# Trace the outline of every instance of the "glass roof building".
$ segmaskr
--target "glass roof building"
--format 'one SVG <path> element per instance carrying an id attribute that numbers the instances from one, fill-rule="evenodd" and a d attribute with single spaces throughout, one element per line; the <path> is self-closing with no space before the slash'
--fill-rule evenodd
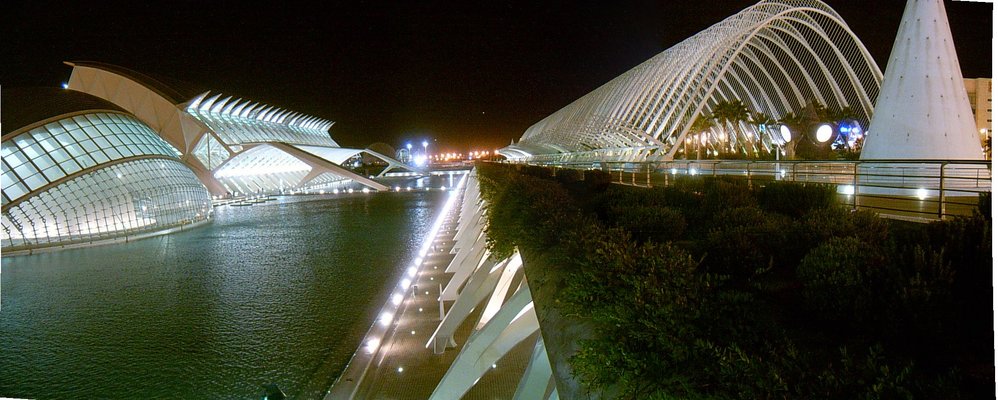
<path id="1" fill-rule="evenodd" d="M 345 161 L 359 154 L 373 156 L 389 164 L 379 175 L 398 168 L 413 169 L 388 156 L 369 149 L 344 149 L 330 137 L 329 130 L 334 122 L 296 112 L 211 91 L 187 88 L 186 84 L 172 83 L 121 67 L 95 62 L 67 62 L 73 69 L 68 87 L 106 100 L 131 113 L 151 127 L 161 137 L 179 151 L 181 160 L 193 170 L 212 194 L 216 196 L 282 192 L 320 187 L 335 183 L 355 182 L 376 190 L 387 190 L 386 186 L 368 177 L 359 175 L 341 166 Z"/>
<path id="2" fill-rule="evenodd" d="M 160 231 L 206 221 L 211 217 L 211 198 L 206 188 L 182 161 L 176 149 L 164 141 L 147 125 L 115 105 L 79 92 L 55 89 L 33 89 L 29 90 L 5 90 L 2 107 L 4 111 L 2 146 L 2 246 L 6 252 L 76 244 L 84 244 Z"/>

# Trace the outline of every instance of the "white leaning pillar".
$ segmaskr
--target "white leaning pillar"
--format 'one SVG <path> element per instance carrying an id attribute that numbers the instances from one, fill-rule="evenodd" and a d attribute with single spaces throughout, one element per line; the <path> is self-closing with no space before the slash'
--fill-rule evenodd
<path id="1" fill-rule="evenodd" d="M 430 397 L 431 400 L 449 400 L 461 398 L 493 365 L 516 345 L 540 329 L 533 307 L 533 302 L 527 285 L 521 285 L 519 289 L 485 327 L 471 336 Z"/>

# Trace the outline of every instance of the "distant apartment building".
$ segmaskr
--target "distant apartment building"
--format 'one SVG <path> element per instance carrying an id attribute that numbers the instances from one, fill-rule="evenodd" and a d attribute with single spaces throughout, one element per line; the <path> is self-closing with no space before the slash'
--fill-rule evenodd
<path id="1" fill-rule="evenodd" d="M 964 83 L 966 88 L 978 131 L 980 132 L 982 141 L 992 134 L 992 78 L 975 78 L 973 79 L 964 79 Z"/>

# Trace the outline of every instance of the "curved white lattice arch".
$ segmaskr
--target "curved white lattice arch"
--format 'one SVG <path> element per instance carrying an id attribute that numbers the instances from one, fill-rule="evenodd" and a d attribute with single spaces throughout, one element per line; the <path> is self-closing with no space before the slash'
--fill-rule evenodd
<path id="1" fill-rule="evenodd" d="M 522 160 L 524 152 L 532 157 L 545 155 L 563 160 L 611 160 L 632 161 L 650 158 L 672 159 L 683 144 L 694 120 L 700 114 L 709 114 L 720 102 L 739 99 L 751 109 L 776 118 L 799 111 L 812 101 L 834 108 L 852 108 L 865 124 L 870 120 L 883 76 L 879 68 L 863 45 L 838 14 L 827 5 L 817 0 L 771 0 L 758 3 L 685 40 L 623 74 L 528 128 L 519 142 L 501 151 L 508 157 Z M 741 122 L 734 137 L 715 133 L 707 136 L 708 147 L 733 146 L 735 142 L 746 151 L 770 151 L 770 137 L 760 137 L 758 130 Z M 536 152 L 557 147 L 565 151 Z"/>

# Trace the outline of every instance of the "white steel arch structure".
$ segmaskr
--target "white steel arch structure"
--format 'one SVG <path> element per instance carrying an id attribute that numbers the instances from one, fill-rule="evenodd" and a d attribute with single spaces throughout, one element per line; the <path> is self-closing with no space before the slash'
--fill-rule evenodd
<path id="1" fill-rule="evenodd" d="M 220 93 L 205 91 L 198 94 L 184 94 L 154 78 L 120 67 L 103 63 L 79 61 L 65 63 L 74 68 L 67 88 L 104 99 L 129 112 L 151 127 L 167 142 L 179 151 L 182 159 L 195 173 L 213 195 L 264 193 L 322 187 L 329 184 L 353 181 L 376 190 L 388 190 L 387 186 L 340 166 L 348 159 L 362 153 L 376 157 L 389 164 L 381 174 L 396 168 L 413 169 L 388 156 L 366 149 L 343 148 L 328 135 L 331 121 Z"/>
<path id="2" fill-rule="evenodd" d="M 858 114 L 863 124 L 869 123 L 884 75 L 861 42 L 837 13 L 823 2 L 815 0 L 764 0 L 702 31 L 630 70 L 528 128 L 519 142 L 499 151 L 509 159 L 546 159 L 550 161 L 631 161 L 673 159 L 682 147 L 697 116 L 710 114 L 719 103 L 739 99 L 750 109 L 777 119 L 802 109 L 812 101 L 831 108 L 850 108 Z M 773 139 L 747 123 L 741 122 L 734 126 L 720 127 L 698 137 L 708 149 L 726 146 L 746 152 L 770 151 Z"/>

